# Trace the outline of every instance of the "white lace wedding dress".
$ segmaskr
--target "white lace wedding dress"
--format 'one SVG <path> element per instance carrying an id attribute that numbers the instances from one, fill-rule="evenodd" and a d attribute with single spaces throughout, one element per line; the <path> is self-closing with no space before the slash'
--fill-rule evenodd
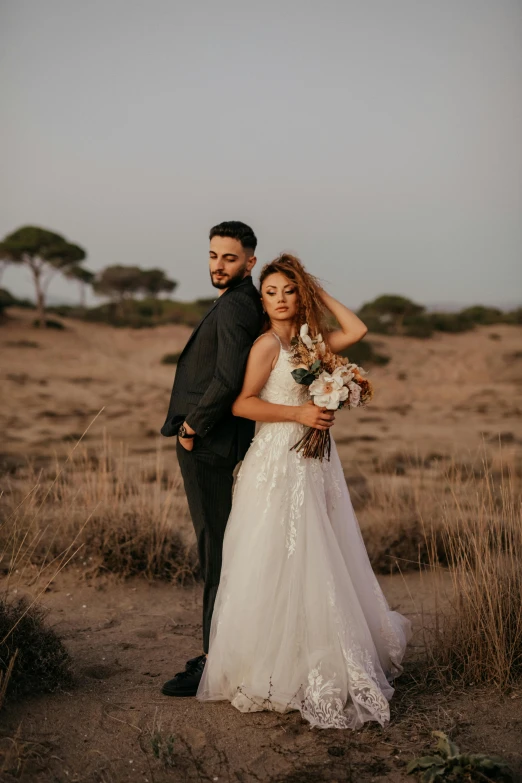
<path id="1" fill-rule="evenodd" d="M 360 532 L 333 439 L 330 462 L 305 458 L 290 449 L 306 429 L 297 423 L 261 423 L 237 475 L 232 508 L 225 533 L 222 571 L 212 619 L 209 653 L 197 694 L 199 700 L 229 700 L 240 712 L 272 709 L 280 712 L 297 709 L 313 727 L 355 728 L 372 719 L 383 725 L 389 718 L 390 680 L 400 672 L 411 623 L 401 615 L 390 610 L 371 567 Z M 259 397 L 273 403 L 298 405 L 307 400 L 307 388 L 293 381 L 288 353 L 281 347 L 279 357 Z"/>

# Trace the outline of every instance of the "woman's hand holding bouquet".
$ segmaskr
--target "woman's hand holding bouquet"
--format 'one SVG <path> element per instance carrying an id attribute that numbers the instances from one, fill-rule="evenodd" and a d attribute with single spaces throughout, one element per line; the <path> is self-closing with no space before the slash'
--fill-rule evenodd
<path id="1" fill-rule="evenodd" d="M 309 333 L 308 324 L 304 324 L 300 331 L 300 335 L 292 340 L 292 360 L 297 366 L 292 375 L 297 382 L 308 386 L 312 403 L 319 408 L 333 411 L 345 406 L 351 408 L 363 406 L 369 403 L 373 395 L 373 388 L 370 382 L 365 378 L 366 372 L 355 364 L 328 350 L 320 334 L 312 338 Z M 331 443 L 329 429 L 334 418 L 327 426 L 311 424 L 305 435 L 291 448 L 303 453 L 303 456 L 322 459 L 325 457 L 330 458 Z"/>

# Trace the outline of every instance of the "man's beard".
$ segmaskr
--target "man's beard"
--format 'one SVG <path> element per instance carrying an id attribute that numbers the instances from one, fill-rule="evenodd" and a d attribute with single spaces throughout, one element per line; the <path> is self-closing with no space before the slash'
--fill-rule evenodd
<path id="1" fill-rule="evenodd" d="M 244 278 L 244 274 L 246 267 L 244 268 L 231 277 L 227 275 L 218 280 L 215 280 L 211 272 L 210 274 L 212 286 L 216 288 L 221 290 L 236 287 Z"/>

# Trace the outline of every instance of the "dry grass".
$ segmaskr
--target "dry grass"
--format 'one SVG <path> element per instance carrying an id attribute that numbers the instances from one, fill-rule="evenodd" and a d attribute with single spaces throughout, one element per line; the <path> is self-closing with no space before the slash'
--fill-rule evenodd
<path id="1" fill-rule="evenodd" d="M 522 673 L 522 496 L 520 484 L 520 465 L 512 451 L 505 463 L 501 451 L 492 459 L 485 447 L 467 463 L 441 459 L 420 459 L 411 455 L 398 455 L 377 466 L 377 474 L 366 477 L 365 500 L 359 512 L 364 538 L 374 569 L 381 572 L 418 569 L 429 574 L 435 611 L 424 617 L 425 674 L 428 679 L 455 684 L 490 684 L 504 690 L 521 679 Z"/>
<path id="2" fill-rule="evenodd" d="M 427 629 L 426 647 L 430 674 L 441 680 L 469 685 L 481 683 L 506 689 L 522 677 L 522 503 L 515 476 L 509 469 L 496 480 L 492 473 L 486 469 L 483 480 L 474 483 L 475 492 L 472 506 L 462 504 L 457 491 L 452 491 L 442 510 L 441 530 L 451 578 L 450 596 L 439 580 L 439 607 L 434 626 Z M 431 570 L 438 569 L 434 550 L 429 558 Z"/>
<path id="3" fill-rule="evenodd" d="M 484 453 L 481 463 L 475 458 L 466 464 L 398 455 L 392 463 L 402 468 L 394 473 L 389 460 L 365 479 L 365 503 L 360 512 L 363 533 L 374 568 L 382 572 L 415 568 L 444 573 L 438 584 L 436 616 L 426 619 L 426 647 L 430 676 L 452 681 L 492 683 L 504 689 L 522 674 L 522 527 L 520 523 L 521 496 L 517 481 L 519 467 L 513 457 L 507 466 L 500 458 L 489 462 Z M 63 465 L 35 472 L 30 466 L 7 477 L 2 502 L 6 518 L 0 535 L 3 570 L 24 582 L 61 568 L 73 561 L 88 575 L 108 572 L 126 577 L 134 575 L 180 581 L 197 578 L 197 560 L 178 468 L 170 464 L 168 470 L 160 447 L 154 456 L 133 457 L 122 447 L 116 450 L 106 438 L 99 457 L 79 447 Z"/>
<path id="4" fill-rule="evenodd" d="M 0 532 L 0 559 L 4 573 L 14 575 L 22 582 L 40 577 L 43 571 L 51 573 L 57 562 L 65 566 L 65 558 L 82 567 L 86 576 L 106 571 L 123 576 L 142 575 L 148 578 L 161 577 L 182 582 L 197 575 L 197 557 L 186 535 L 189 523 L 179 472 L 174 464 L 166 469 L 164 455 L 160 447 L 152 458 L 132 458 L 125 448 L 114 449 L 110 441 L 105 439 L 100 455 L 92 455 L 84 448 L 74 449 L 65 463 L 37 471 L 30 464 L 5 478 L 1 502 L 4 522 Z"/>
<path id="5" fill-rule="evenodd" d="M 519 477 L 522 473 L 522 465 L 514 452 L 506 452 L 505 461 L 501 451 L 491 456 L 485 444 L 464 462 L 450 456 L 430 455 L 421 459 L 418 455 L 409 453 L 396 453 L 374 463 L 374 473 L 362 473 L 363 491 L 355 483 L 355 492 L 351 492 L 360 522 L 365 542 L 374 570 L 380 573 L 414 570 L 434 564 L 449 565 L 454 561 L 454 553 L 448 542 L 448 530 L 457 530 L 459 538 L 474 535 L 469 527 L 483 510 L 481 505 L 484 491 L 492 498 L 497 507 L 508 477 L 512 503 L 520 502 Z M 350 487 L 353 479 L 347 478 Z"/>

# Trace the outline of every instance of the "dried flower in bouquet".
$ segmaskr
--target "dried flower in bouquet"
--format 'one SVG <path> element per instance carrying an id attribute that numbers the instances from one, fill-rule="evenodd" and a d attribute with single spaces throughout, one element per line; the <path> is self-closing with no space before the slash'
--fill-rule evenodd
<path id="1" fill-rule="evenodd" d="M 373 388 L 371 382 L 364 377 L 366 373 L 361 367 L 334 353 L 326 345 L 321 334 L 311 337 L 306 322 L 301 328 L 299 336 L 293 339 L 291 359 L 294 364 L 299 365 L 292 373 L 294 380 L 309 387 L 310 396 L 315 405 L 330 410 L 336 410 L 346 406 L 353 408 L 363 406 L 369 403 L 373 396 Z M 304 435 L 291 449 L 301 452 L 307 458 L 330 459 L 331 447 L 331 439 L 329 430 L 319 430 L 315 428 L 308 428 Z"/>

